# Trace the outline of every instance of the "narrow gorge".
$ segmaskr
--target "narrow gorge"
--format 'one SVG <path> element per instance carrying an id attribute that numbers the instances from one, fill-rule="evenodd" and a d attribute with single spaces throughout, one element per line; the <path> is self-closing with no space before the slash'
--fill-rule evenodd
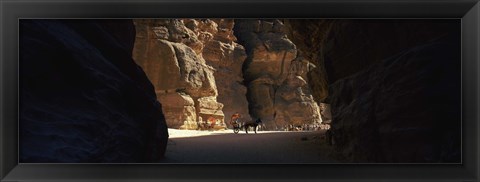
<path id="1" fill-rule="evenodd" d="M 159 20 L 134 20 L 137 32 L 133 56 L 134 60 L 144 69 L 147 75 L 154 85 L 158 99 L 162 103 L 167 123 L 170 128 L 189 129 L 202 129 L 204 123 L 211 125 L 213 120 L 216 129 L 225 129 L 229 123 L 230 116 L 236 112 L 241 113 L 243 122 L 261 117 L 267 130 L 285 129 L 287 125 L 321 124 L 322 120 L 318 103 L 313 98 L 308 82 L 307 74 L 316 67 L 302 56 L 297 55 L 296 46 L 287 38 L 285 25 L 279 20 L 262 21 L 258 20 L 210 19 L 161 19 Z"/>
<path id="2" fill-rule="evenodd" d="M 20 162 L 164 162 L 168 149 L 176 147 L 169 136 L 169 130 L 213 132 L 228 131 L 232 128 L 230 117 L 239 112 L 243 123 L 261 118 L 261 132 L 277 132 L 263 135 L 290 135 L 302 144 L 316 145 L 315 152 L 325 161 L 364 163 L 429 163 L 461 161 L 461 67 L 460 25 L 458 20 L 442 19 L 176 19 L 122 19 L 114 20 L 20 20 L 20 94 L 19 122 Z M 211 137 L 219 140 L 227 138 L 235 141 L 243 135 L 230 135 Z M 265 146 L 280 147 L 268 142 Z M 199 136 L 192 141 L 203 142 Z M 183 138 L 176 141 L 192 142 Z M 308 133 L 308 137 L 302 137 L 302 132 Z M 247 143 L 254 139 L 243 138 Z M 301 156 L 303 162 L 309 158 Z"/>

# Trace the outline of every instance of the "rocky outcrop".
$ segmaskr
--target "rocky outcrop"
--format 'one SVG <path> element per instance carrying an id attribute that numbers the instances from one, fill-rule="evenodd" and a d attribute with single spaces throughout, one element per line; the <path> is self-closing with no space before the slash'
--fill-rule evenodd
<path id="1" fill-rule="evenodd" d="M 332 119 L 331 111 L 331 107 L 330 104 L 325 103 L 321 103 L 319 104 L 321 117 L 322 118 L 322 122 L 326 124 L 330 124 Z"/>
<path id="2" fill-rule="evenodd" d="M 187 128 L 197 128 L 197 123 L 195 122 L 197 118 L 197 113 L 195 108 L 195 104 L 193 100 L 190 96 L 185 93 L 181 92 L 172 92 L 170 93 L 162 93 L 158 95 L 158 99 L 163 105 L 163 112 L 168 122 L 168 126 L 171 128 L 178 128 L 182 127 Z"/>
<path id="3" fill-rule="evenodd" d="M 154 89 L 142 70 L 135 63 L 131 57 L 135 33 L 135 28 L 131 20 L 19 20 L 20 67 L 19 138 L 19 161 L 23 163 L 48 162 L 87 162 L 91 163 L 104 162 L 157 162 L 164 154 L 168 137 L 165 119 L 161 111 L 162 107 L 156 99 Z"/>
<path id="4" fill-rule="evenodd" d="M 300 126 L 304 124 L 320 124 L 322 120 L 319 107 L 313 98 L 309 87 L 306 80 L 307 73 L 315 68 L 315 66 L 302 57 L 298 57 L 292 61 L 291 61 L 287 77 L 282 84 L 278 87 L 276 91 L 274 107 L 275 107 L 275 112 L 274 116 L 276 126 L 283 126 L 291 124 L 296 126 Z"/>
<path id="5" fill-rule="evenodd" d="M 242 116 L 241 120 L 246 121 L 251 120 L 248 110 L 248 102 L 246 96 L 247 89 L 243 84 L 243 79 L 242 66 L 247 56 L 244 47 L 236 42 L 237 40 L 233 33 L 234 21 L 233 19 L 209 19 L 201 21 L 197 20 L 189 20 L 197 23 L 199 28 L 194 30 L 198 32 L 208 32 L 211 38 L 206 43 L 202 54 L 208 65 L 212 66 L 215 70 L 214 74 L 218 92 L 218 101 L 224 104 L 223 111 L 228 118 L 236 112 L 240 113 Z M 205 26 L 204 23 L 209 23 L 216 26 Z M 229 127 L 231 127 L 229 122 L 226 122 Z M 230 117 L 225 120 L 230 121 Z"/>
<path id="6" fill-rule="evenodd" d="M 142 66 L 155 86 L 158 98 L 164 105 L 168 126 L 173 128 L 196 129 L 204 124 L 214 122 L 217 128 L 225 128 L 224 112 L 228 115 L 238 112 L 247 113 L 247 103 L 245 95 L 246 90 L 242 83 L 242 75 L 241 68 L 246 57 L 244 48 L 238 44 L 232 30 L 234 22 L 230 19 L 164 19 L 160 20 L 134 20 L 138 31 L 133 57 Z M 248 114 L 243 114 L 245 118 L 249 118 Z"/>
<path id="7" fill-rule="evenodd" d="M 284 19 L 286 32 L 290 40 L 296 44 L 299 54 L 312 62 L 316 67 L 308 73 L 309 85 L 312 90 L 312 94 L 317 102 L 323 102 L 328 95 L 328 81 L 327 70 L 325 69 L 324 58 L 325 53 L 328 49 L 332 49 L 331 45 L 326 43 L 333 26 L 336 25 L 336 20 L 322 19 Z"/>
<path id="8" fill-rule="evenodd" d="M 314 100 L 307 85 L 308 79 L 306 75 L 315 67 L 302 57 L 297 57 L 297 50 L 295 45 L 287 38 L 286 34 L 285 27 L 282 21 L 274 19 L 268 20 L 244 19 L 237 19 L 234 30 L 240 44 L 244 46 L 248 56 L 243 66 L 243 75 L 248 89 L 247 96 L 250 114 L 255 118 L 261 118 L 269 129 L 277 129 L 287 124 L 293 124 L 298 125 L 306 123 L 321 122 L 318 106 Z"/>
<path id="9" fill-rule="evenodd" d="M 358 162 L 400 162 L 404 163 L 417 162 L 460 162 L 461 150 L 460 100 L 461 95 L 460 74 L 460 50 L 459 33 L 454 39 L 446 40 L 412 48 L 372 66 L 361 72 L 344 79 L 339 80 L 330 86 L 329 98 L 332 108 L 333 119 L 332 126 L 333 138 L 336 150 L 341 158 L 347 161 Z"/>

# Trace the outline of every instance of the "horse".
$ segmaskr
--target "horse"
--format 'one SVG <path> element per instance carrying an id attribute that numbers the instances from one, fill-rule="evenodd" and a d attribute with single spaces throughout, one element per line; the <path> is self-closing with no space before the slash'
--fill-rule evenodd
<path id="1" fill-rule="evenodd" d="M 260 118 L 258 119 L 253 122 L 246 122 L 243 126 L 247 134 L 248 134 L 248 131 L 249 127 L 253 127 L 254 128 L 254 132 L 256 133 L 258 125 L 262 123 L 262 121 Z"/>

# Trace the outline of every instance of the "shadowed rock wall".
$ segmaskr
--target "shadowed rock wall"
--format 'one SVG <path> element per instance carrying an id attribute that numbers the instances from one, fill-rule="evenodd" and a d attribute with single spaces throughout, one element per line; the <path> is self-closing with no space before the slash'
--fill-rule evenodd
<path id="1" fill-rule="evenodd" d="M 168 137 L 167 129 L 164 116 L 161 111 L 161 105 L 156 100 L 154 89 L 141 68 L 137 66 L 131 57 L 135 33 L 135 28 L 131 20 L 19 20 L 20 68 L 19 147 L 20 162 L 86 162 L 90 163 L 103 162 L 156 162 L 164 155 Z"/>
<path id="2" fill-rule="evenodd" d="M 336 151 L 347 160 L 357 162 L 460 162 L 461 151 L 460 122 L 460 99 L 461 95 L 460 78 L 460 45 L 458 40 L 444 40 L 412 48 L 372 66 L 361 72 L 336 82 L 330 86 L 330 102 L 332 106 L 333 119 L 332 128 Z"/>
<path id="3" fill-rule="evenodd" d="M 328 85 L 333 83 L 338 80 L 356 73 L 397 53 L 413 47 L 433 40 L 446 35 L 457 28 L 451 25 L 456 20 L 391 20 L 359 19 L 355 20 L 341 19 L 334 20 L 330 19 L 286 19 L 285 22 L 288 38 L 294 42 L 301 53 L 300 54 L 318 67 L 309 73 L 309 83 L 313 91 L 313 95 L 318 102 L 323 102 L 328 95 Z"/>
<path id="4" fill-rule="evenodd" d="M 289 20 L 285 22 L 289 28 L 289 35 L 305 57 L 311 60 L 316 66 L 324 69 L 327 74 L 311 74 L 310 79 L 315 98 L 331 104 L 332 122 L 331 131 L 334 145 L 340 160 L 352 162 L 460 162 L 460 129 L 461 125 L 460 116 L 460 25 L 459 20 Z"/>

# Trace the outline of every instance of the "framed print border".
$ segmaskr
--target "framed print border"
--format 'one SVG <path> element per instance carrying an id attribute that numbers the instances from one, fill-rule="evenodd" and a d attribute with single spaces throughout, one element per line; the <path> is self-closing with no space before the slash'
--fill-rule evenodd
<path id="1" fill-rule="evenodd" d="M 337 1 L 327 0 L 304 0 L 298 1 L 262 0 L 258 1 L 250 0 L 239 1 L 231 0 L 182 0 L 178 1 L 170 0 L 159 1 L 147 0 L 138 1 L 130 0 L 111 0 L 89 1 L 69 0 L 65 1 L 53 0 L 26 1 L 22 0 L 0 0 L 0 56 L 0 138 L 0 181 L 7 181 L 139 181 L 289 181 L 453 181 L 479 181 L 479 150 L 479 99 L 480 16 L 480 3 L 476 0 L 341 0 Z M 462 138 L 463 164 L 427 164 L 411 165 L 375 164 L 350 164 L 254 165 L 229 165 L 207 164 L 203 165 L 151 164 L 18 164 L 18 18 L 168 18 L 198 17 L 251 18 L 456 18 L 462 18 L 462 113 L 463 127 Z M 215 171 L 215 176 L 211 175 L 210 171 Z"/>

